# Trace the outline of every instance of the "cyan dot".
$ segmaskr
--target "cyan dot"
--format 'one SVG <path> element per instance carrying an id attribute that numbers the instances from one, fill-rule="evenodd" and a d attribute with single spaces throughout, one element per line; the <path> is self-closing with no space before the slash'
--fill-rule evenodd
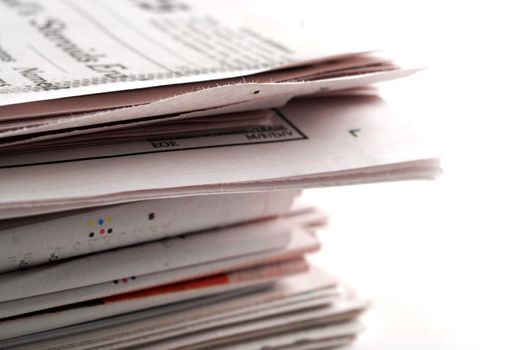
<path id="1" fill-rule="evenodd" d="M 104 220 L 103 219 L 99 219 L 98 222 L 99 225 L 103 225 L 104 224 Z"/>

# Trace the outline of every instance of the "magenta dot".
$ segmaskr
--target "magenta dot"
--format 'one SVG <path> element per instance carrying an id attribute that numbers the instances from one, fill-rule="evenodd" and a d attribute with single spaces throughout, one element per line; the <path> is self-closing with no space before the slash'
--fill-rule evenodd
<path id="1" fill-rule="evenodd" d="M 99 234 L 100 232 L 100 236 L 101 235 L 105 234 L 105 230 L 104 229 L 100 229 Z"/>

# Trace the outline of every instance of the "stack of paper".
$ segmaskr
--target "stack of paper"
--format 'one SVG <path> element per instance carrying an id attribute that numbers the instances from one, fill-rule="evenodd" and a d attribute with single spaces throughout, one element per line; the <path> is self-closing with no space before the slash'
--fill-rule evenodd
<path id="1" fill-rule="evenodd" d="M 186 3 L 175 1 L 64 1 L 0 2 L 3 34 L 0 38 L 0 339 L 0 348 L 41 349 L 147 348 L 152 349 L 321 349 L 350 343 L 362 328 L 355 320 L 368 304 L 342 283 L 307 263 L 305 255 L 320 249 L 314 229 L 325 223 L 325 214 L 294 199 L 302 188 L 435 177 L 439 170 L 436 150 L 394 115 L 369 84 L 414 73 L 372 53 L 337 47 L 322 47 L 262 19 L 228 11 L 213 2 Z"/>
<path id="2" fill-rule="evenodd" d="M 72 257 L 57 264 L 47 264 L 27 270 L 2 273 L 2 286 L 0 342 L 3 347 L 38 348 L 87 348 L 95 346 L 109 346 L 120 348 L 152 343 L 159 348 L 198 347 L 256 340 L 258 345 L 295 339 L 294 331 L 315 326 L 319 342 L 332 337 L 352 338 L 360 328 L 353 320 L 367 304 L 357 299 L 349 289 L 338 289 L 338 282 L 321 271 L 308 268 L 303 255 L 317 250 L 320 245 L 312 230 L 325 221 L 324 215 L 307 206 L 295 206 L 288 210 L 296 191 L 271 194 L 249 195 L 224 195 L 223 205 L 229 210 L 241 211 L 245 201 L 265 200 L 265 211 L 257 214 L 269 218 L 241 222 L 234 225 L 128 246 L 120 240 L 117 249 L 107 250 L 102 239 L 80 241 L 69 249 Z M 143 209 L 123 206 L 104 208 L 106 221 L 111 212 L 111 222 L 103 224 L 113 227 L 112 235 L 124 235 L 125 220 L 139 222 L 135 216 Z M 160 210 L 176 213 L 184 201 L 164 200 L 152 221 L 159 220 L 158 225 L 175 223 Z M 62 224 L 102 213 L 89 211 L 68 217 L 52 219 L 55 224 Z M 49 245 L 54 245 L 66 252 L 69 244 L 52 238 L 54 231 L 41 230 Z M 207 203 L 207 197 L 193 197 L 203 214 L 213 215 L 213 203 Z M 75 248 L 82 249 L 83 245 L 97 245 L 97 251 L 89 255 L 75 255 Z M 243 213 L 245 220 L 252 214 L 249 210 Z M 32 223 L 22 223 L 30 232 Z M 332 330 L 325 325 L 337 326 Z"/>

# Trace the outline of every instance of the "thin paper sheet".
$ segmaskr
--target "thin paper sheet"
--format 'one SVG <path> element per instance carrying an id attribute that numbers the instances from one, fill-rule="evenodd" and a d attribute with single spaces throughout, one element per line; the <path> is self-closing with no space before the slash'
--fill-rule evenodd
<path id="1" fill-rule="evenodd" d="M 281 249 L 258 253 L 248 254 L 235 257 L 225 258 L 215 261 L 205 261 L 199 264 L 136 276 L 128 277 L 82 287 L 33 296 L 0 303 L 0 318 L 8 317 L 46 309 L 80 302 L 133 291 L 155 286 L 202 277 L 215 274 L 281 261 L 298 258 L 307 253 L 313 252 L 319 249 L 320 244 L 314 235 L 306 231 L 295 228 L 291 233 L 291 239 L 287 246 Z"/>
<path id="2" fill-rule="evenodd" d="M 236 3 L 234 10 L 212 1 L 200 2 L 161 2 L 113 1 L 39 0 L 26 4 L 8 1 L 0 1 L 1 11 L 6 14 L 2 19 L 2 32 L 6 33 L 1 42 L 4 69 L 0 75 L 0 105 L 149 87 L 242 76 L 341 54 L 361 51 L 360 47 L 349 47 L 346 43 L 327 48 L 321 40 L 313 45 L 308 41 L 304 25 L 296 20 L 291 26 L 288 18 L 279 24 L 251 15 L 243 3 Z M 322 30 L 322 26 L 318 25 L 314 28 L 306 28 L 312 33 Z M 312 17 L 309 24 L 317 21 Z"/>
<path id="3" fill-rule="evenodd" d="M 277 191 L 269 193 L 232 194 L 211 196 L 200 196 L 144 201 L 94 209 L 46 215 L 27 218 L 19 218 L 0 222 L 0 272 L 15 270 L 21 270 L 48 263 L 56 263 L 68 258 L 114 249 L 209 229 L 282 215 L 289 209 L 296 192 Z"/>
<path id="4" fill-rule="evenodd" d="M 35 314 L 25 315 L 11 319 L 0 320 L 0 339 L 5 339 L 71 325 L 158 306 L 207 296 L 258 285 L 262 285 L 290 275 L 306 271 L 308 267 L 303 259 L 298 260 L 272 264 L 206 277 L 199 279 L 175 283 L 151 288 L 146 290 L 134 292 L 98 299 L 84 303 L 69 305 L 63 309 L 54 309 Z"/>
<path id="5" fill-rule="evenodd" d="M 280 249 L 284 248 L 289 243 L 291 228 L 284 221 L 276 220 L 270 220 L 250 224 L 234 226 L 220 230 L 150 242 L 110 251 L 102 252 L 64 261 L 54 265 L 46 265 L 25 271 L 16 271 L 0 274 L 0 302 L 65 290 L 142 275 L 184 267 L 211 261 Z M 209 251 L 209 245 L 214 248 Z"/>
<path id="6" fill-rule="evenodd" d="M 387 105 L 375 97 L 298 100 L 277 111 L 272 126 L 237 134 L 196 137 L 157 144 L 148 141 L 107 146 L 67 149 L 60 152 L 45 152 L 0 158 L 0 214 L 4 217 L 28 212 L 35 213 L 67 208 L 84 207 L 169 196 L 180 196 L 239 191 L 260 191 L 277 189 L 404 179 L 432 177 L 439 172 L 437 148 L 394 115 Z"/>
<path id="7" fill-rule="evenodd" d="M 17 344 L 27 349 L 32 349 L 36 346 L 44 347 L 61 346 L 68 349 L 84 349 L 94 346 L 115 346 L 123 341 L 122 345 L 138 345 L 148 340 L 143 335 L 167 337 L 184 334 L 188 331 L 202 330 L 252 319 L 257 318 L 263 314 L 276 315 L 284 310 L 280 307 L 295 305 L 300 308 L 315 300 L 329 300 L 340 295 L 336 280 L 324 272 L 313 267 L 308 272 L 279 280 L 270 288 L 232 296 L 224 294 L 224 298 L 214 297 L 207 302 L 203 299 L 151 309 L 56 330 L 13 340 L 0 342 L 0 346 L 13 346 Z M 367 303 L 355 300 L 354 305 L 357 310 L 366 307 Z M 354 295 L 349 293 L 344 296 L 354 300 Z M 36 342 L 32 347 L 28 344 L 32 342 Z"/>

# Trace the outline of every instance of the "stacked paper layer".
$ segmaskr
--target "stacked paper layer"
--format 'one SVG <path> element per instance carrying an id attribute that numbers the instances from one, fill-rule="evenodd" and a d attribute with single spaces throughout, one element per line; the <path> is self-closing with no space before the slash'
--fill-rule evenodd
<path id="1" fill-rule="evenodd" d="M 26 349 L 58 346 L 74 349 L 96 346 L 126 347 L 152 343 L 160 348 L 201 348 L 249 341 L 254 349 L 261 344 L 295 342 L 295 331 L 314 326 L 317 339 L 309 339 L 313 343 L 345 343 L 353 338 L 361 328 L 353 320 L 367 305 L 347 289 L 339 289 L 338 282 L 322 272 L 308 267 L 303 255 L 318 250 L 319 242 L 313 232 L 314 228 L 325 223 L 325 215 L 310 207 L 296 206 L 288 211 L 296 192 L 265 194 L 263 212 L 255 213 L 243 203 L 260 199 L 258 194 L 222 195 L 214 197 L 240 221 L 231 226 L 174 236 L 155 241 L 136 244 L 120 241 L 109 250 L 104 245 L 116 236 L 124 236 L 125 220 L 138 223 L 137 213 L 147 213 L 159 228 L 175 222 L 168 213 L 183 209 L 186 199 L 161 201 L 161 211 L 150 213 L 151 203 L 130 204 L 79 213 L 61 218 L 45 216 L 35 222 L 27 221 L 21 224 L 30 232 L 32 226 L 52 221 L 39 233 L 49 246 L 62 245 L 62 251 L 72 257 L 59 263 L 45 263 L 30 269 L 3 273 L 0 291 L 0 346 Z M 98 228 L 109 222 L 113 236 L 91 237 L 85 236 L 68 250 L 54 234 L 53 226 L 87 220 L 96 216 L 103 217 L 94 224 Z M 191 197 L 192 204 L 197 202 L 201 215 L 214 215 L 216 205 L 207 196 Z M 77 255 L 82 244 L 91 245 L 98 244 L 98 252 L 87 255 Z M 217 225 L 220 220 L 208 223 L 208 228 Z M 197 224 L 193 219 L 186 225 Z"/>

